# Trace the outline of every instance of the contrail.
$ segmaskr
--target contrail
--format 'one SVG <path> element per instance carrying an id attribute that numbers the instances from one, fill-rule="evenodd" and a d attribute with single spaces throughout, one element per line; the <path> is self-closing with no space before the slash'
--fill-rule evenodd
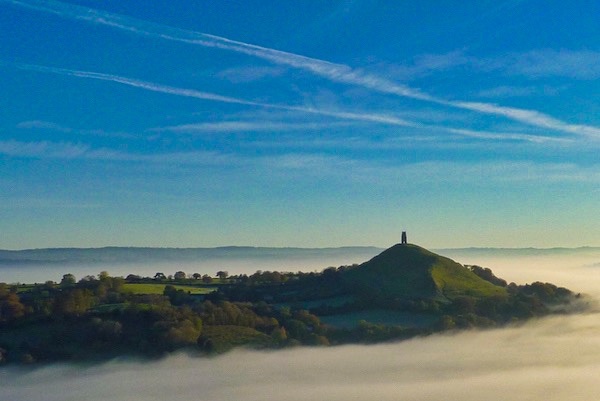
<path id="1" fill-rule="evenodd" d="M 19 69 L 40 72 L 100 80 L 113 82 L 157 92 L 218 102 L 230 103 L 284 110 L 301 112 L 332 117 L 349 120 L 365 121 L 397 126 L 410 127 L 419 127 L 419 124 L 392 116 L 381 114 L 357 113 L 325 110 L 307 107 L 282 105 L 252 101 L 205 92 L 192 89 L 174 87 L 115 75 L 95 72 L 72 70 L 68 69 L 26 64 L 7 64 Z"/>
<path id="2" fill-rule="evenodd" d="M 435 97 L 376 75 L 367 73 L 344 65 L 233 40 L 200 32 L 179 29 L 98 10 L 59 2 L 52 0 L 0 0 L 27 8 L 50 13 L 63 17 L 109 26 L 137 34 L 232 51 L 264 59 L 274 63 L 308 71 L 316 75 L 334 82 L 356 85 L 379 92 L 430 102 L 454 108 L 473 111 L 484 114 L 499 115 L 528 125 L 591 137 L 600 137 L 600 128 L 586 125 L 570 124 L 537 111 L 500 106 L 495 104 L 458 101 L 451 101 Z"/>
<path id="3" fill-rule="evenodd" d="M 370 122 L 387 125 L 438 130 L 461 136 L 482 139 L 520 140 L 537 143 L 550 142 L 568 142 L 567 139 L 544 136 L 508 133 L 492 133 L 421 124 L 409 121 L 385 114 L 359 113 L 326 110 L 307 107 L 282 105 L 261 102 L 257 102 L 191 89 L 169 86 L 116 75 L 93 72 L 26 64 L 14 64 L 7 64 L 19 69 L 32 71 L 108 81 L 147 90 L 179 96 L 195 98 L 205 100 L 283 110 L 294 111 L 331 117 L 348 120 Z"/>
<path id="4" fill-rule="evenodd" d="M 22 70 L 32 71 L 108 81 L 147 90 L 179 96 L 195 98 L 205 100 L 275 109 L 301 112 L 349 120 L 369 122 L 387 125 L 438 130 L 461 136 L 482 139 L 518 140 L 537 143 L 550 142 L 568 142 L 568 139 L 534 135 L 507 133 L 492 133 L 421 124 L 409 121 L 392 116 L 383 114 L 359 113 L 326 110 L 299 106 L 292 106 L 250 101 L 197 90 L 170 86 L 109 74 L 27 64 L 8 64 Z"/>

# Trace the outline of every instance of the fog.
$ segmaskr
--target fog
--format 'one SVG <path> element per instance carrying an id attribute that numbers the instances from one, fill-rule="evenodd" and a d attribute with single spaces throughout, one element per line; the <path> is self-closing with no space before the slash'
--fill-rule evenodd
<path id="1" fill-rule="evenodd" d="M 255 260 L 251 261 L 239 259 L 228 259 L 224 260 L 208 260 L 193 262 L 166 262 L 130 263 L 126 264 L 118 263 L 73 264 L 67 266 L 57 265 L 5 266 L 0 267 L 0 282 L 15 283 L 42 283 L 49 280 L 59 282 L 65 273 L 72 273 L 78 280 L 88 275 L 96 275 L 102 271 L 107 271 L 112 276 L 118 276 L 125 277 L 129 274 L 134 274 L 146 277 L 153 277 L 157 272 L 161 272 L 168 276 L 178 271 L 183 271 L 189 274 L 197 273 L 215 276 L 216 272 L 223 270 L 233 275 L 238 274 L 252 274 L 258 270 L 267 271 L 320 271 L 329 266 L 338 266 L 348 263 L 343 259 L 319 260 L 297 260 L 293 261 L 277 260 Z"/>
<path id="2" fill-rule="evenodd" d="M 364 262 L 383 250 L 371 247 L 350 247 L 346 248 L 323 248 L 319 249 L 297 248 L 238 248 L 170 249 L 153 248 L 143 249 L 128 248 L 114 249 L 73 250 L 69 249 L 59 250 L 60 254 L 56 255 L 56 250 L 46 250 L 20 251 L 25 254 L 20 256 L 28 259 L 15 261 L 14 255 L 2 257 L 0 250 L 0 282 L 13 283 L 42 283 L 48 280 L 59 282 L 65 272 L 73 274 L 79 279 L 87 275 L 95 275 L 104 270 L 115 276 L 126 276 L 131 273 L 152 278 L 158 271 L 168 275 L 181 271 L 191 274 L 196 273 L 213 275 L 221 269 L 233 274 L 252 274 L 258 270 L 267 271 L 320 271 L 330 266 L 338 266 Z M 29 253 L 33 253 L 40 260 L 34 260 Z"/>
<path id="3" fill-rule="evenodd" d="M 594 305 L 591 310 L 583 314 L 555 316 L 532 321 L 520 326 L 491 330 L 474 330 L 423 337 L 396 343 L 367 346 L 358 345 L 323 348 L 300 348 L 266 352 L 238 350 L 216 358 L 204 358 L 180 353 L 156 362 L 122 360 L 86 367 L 63 364 L 33 368 L 3 367 L 0 371 L 0 401 L 107 400 L 132 401 L 178 399 L 221 401 L 240 400 L 251 401 L 278 399 L 293 400 L 456 400 L 464 401 L 501 400 L 588 401 L 596 399 L 600 391 L 600 314 Z M 592 299 L 600 298 L 600 273 L 596 256 L 581 258 L 553 258 L 537 256 L 529 258 L 494 257 L 477 263 L 491 268 L 501 277 L 520 283 L 538 280 L 547 281 L 590 295 Z M 470 263 L 475 262 L 457 257 L 458 262 Z"/>
<path id="4" fill-rule="evenodd" d="M 115 361 L 98 366 L 85 368 L 63 365 L 26 370 L 13 368 L 0 370 L 0 400 L 21 401 L 117 400 L 126 401 L 185 399 L 218 401 L 223 400 L 356 400 L 500 400 L 591 401 L 600 393 L 600 318 L 596 312 L 582 315 L 544 319 L 516 328 L 431 336 L 393 344 L 370 346 L 350 346 L 326 348 L 299 348 L 290 350 L 265 352 L 236 351 L 217 358 L 198 358 L 181 354 L 156 362 Z"/>
<path id="5" fill-rule="evenodd" d="M 477 265 L 491 268 L 496 275 L 510 282 L 521 284 L 530 283 L 536 281 L 550 282 L 559 286 L 566 287 L 576 292 L 597 295 L 600 299 L 600 248 L 593 248 L 589 250 L 583 250 L 564 255 L 551 253 L 550 251 L 528 256 L 516 256 L 508 252 L 503 255 L 498 255 L 493 252 L 482 252 L 474 255 L 466 252 L 454 251 L 447 251 L 442 253 L 462 264 Z"/>

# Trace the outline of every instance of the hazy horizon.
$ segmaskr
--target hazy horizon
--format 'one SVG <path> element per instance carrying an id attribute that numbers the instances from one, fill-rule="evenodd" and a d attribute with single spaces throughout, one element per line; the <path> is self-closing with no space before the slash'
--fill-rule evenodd
<path id="1" fill-rule="evenodd" d="M 139 252 L 128 252 L 129 248 L 107 249 L 63 249 L 24 251 L 9 251 L 7 256 L 0 249 L 0 282 L 43 282 L 47 280 L 59 281 L 63 274 L 72 273 L 79 279 L 87 275 L 95 275 L 102 271 L 106 271 L 115 276 L 125 276 L 130 273 L 153 277 L 156 272 L 162 272 L 168 275 L 180 271 L 213 275 L 219 270 L 226 270 L 231 274 L 251 274 L 258 270 L 297 271 L 320 271 L 328 267 L 363 263 L 384 250 L 373 247 L 357 247 L 353 248 L 327 248 L 323 249 L 307 248 L 235 248 L 231 250 L 223 248 L 173 249 L 164 248 L 134 249 Z M 571 269 L 592 269 L 600 266 L 600 248 L 516 249 L 471 248 L 458 249 L 432 250 L 463 264 L 489 267 L 498 275 L 509 281 L 520 283 L 518 278 L 527 278 L 526 282 L 551 280 L 556 272 L 567 272 Z M 20 261 L 15 258 L 15 254 L 25 258 Z M 558 275 L 561 282 L 564 275 Z"/>

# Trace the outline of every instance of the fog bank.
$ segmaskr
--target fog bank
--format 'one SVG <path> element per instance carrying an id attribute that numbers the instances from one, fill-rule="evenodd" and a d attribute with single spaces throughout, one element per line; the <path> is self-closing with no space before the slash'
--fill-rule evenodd
<path id="1" fill-rule="evenodd" d="M 140 401 L 173 399 L 223 401 L 228 400 L 261 401 L 274 399 L 331 401 L 364 400 L 417 400 L 496 401 L 501 400 L 588 401 L 597 399 L 600 388 L 600 314 L 594 311 L 585 314 L 553 317 L 532 321 L 522 326 L 494 330 L 462 332 L 418 338 L 398 343 L 369 346 L 349 346 L 325 348 L 302 348 L 265 352 L 235 351 L 217 358 L 201 358 L 180 354 L 156 362 L 116 361 L 86 368 L 64 364 L 31 369 L 11 367 L 0 368 L 0 401 L 42 401 L 99 400 Z M 566 258 L 549 255 L 526 257 L 484 257 L 478 255 L 476 260 L 465 260 L 458 255 L 454 258 L 463 263 L 478 264 L 492 268 L 498 276 L 520 283 L 535 281 L 549 281 L 576 291 L 591 294 L 594 299 L 600 298 L 600 269 L 595 265 L 600 260 L 594 255 L 583 258 Z"/>
<path id="2" fill-rule="evenodd" d="M 550 282 L 556 285 L 568 288 L 575 292 L 580 292 L 600 297 L 600 249 L 594 247 L 590 250 L 584 250 L 570 254 L 556 254 L 550 251 L 532 255 L 513 255 L 508 252 L 501 255 L 496 254 L 492 251 L 486 253 L 482 251 L 476 254 L 459 251 L 447 251 L 442 254 L 451 258 L 462 264 L 477 265 L 491 268 L 496 275 L 510 282 L 512 281 L 518 284 L 530 283 L 535 281 Z"/>
<path id="3" fill-rule="evenodd" d="M 382 249 L 371 247 L 319 248 L 275 248 L 226 247 L 222 248 L 105 248 L 79 249 L 51 249 L 12 251 L 0 251 L 0 282 L 15 283 L 41 283 L 48 280 L 59 281 L 64 273 L 74 274 L 78 279 L 88 275 L 95 275 L 102 271 L 107 271 L 114 276 L 125 276 L 131 273 L 143 276 L 153 277 L 158 271 L 168 275 L 181 271 L 191 274 L 196 273 L 213 275 L 220 270 L 225 270 L 232 274 L 252 274 L 258 270 L 267 271 L 320 271 L 330 266 L 336 266 L 363 262 L 380 253 Z"/>
<path id="4" fill-rule="evenodd" d="M 0 401 L 32 401 L 109 400 L 132 401 L 178 399 L 225 401 L 235 400 L 262 401 L 271 399 L 302 400 L 458 400 L 462 401 L 503 400 L 588 401 L 596 398 L 600 390 L 600 315 L 596 313 L 575 316 L 559 316 L 528 323 L 522 327 L 431 336 L 398 343 L 372 346 L 349 346 L 326 348 L 306 348 L 266 352 L 236 351 L 217 358 L 196 358 L 181 354 L 157 362 L 143 363 L 129 361 L 111 362 L 96 367 L 84 368 L 62 365 L 40 368 L 30 371 L 14 368 L 0 369 Z"/>

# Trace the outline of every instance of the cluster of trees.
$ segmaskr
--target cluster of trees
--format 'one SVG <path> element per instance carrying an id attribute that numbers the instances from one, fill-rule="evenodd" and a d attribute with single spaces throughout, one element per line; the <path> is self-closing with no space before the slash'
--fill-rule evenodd
<path id="1" fill-rule="evenodd" d="M 456 328 L 491 326 L 548 313 L 551 305 L 563 303 L 574 295 L 568 289 L 541 282 L 521 286 L 499 279 L 488 269 L 477 266 L 468 267 L 478 276 L 506 290 L 505 294 L 483 297 L 461 295 L 450 300 L 406 298 L 387 299 L 376 307 L 429 314 L 438 318 L 437 325 L 421 329 L 379 325 L 362 322 L 355 328 L 343 329 L 323 326 L 317 315 L 344 313 L 372 307 L 374 301 L 348 295 L 339 283 L 344 272 L 356 266 L 343 266 L 310 273 L 257 272 L 251 275 L 230 276 L 226 271 L 217 272 L 218 284 L 210 284 L 214 279 L 206 275 L 177 272 L 171 277 L 158 272 L 153 278 L 130 275 L 125 278 L 111 276 L 105 272 L 77 280 L 72 274 L 65 274 L 59 284 L 51 282 L 29 286 L 0 284 L 0 361 L 10 360 L 23 362 L 72 359 L 106 358 L 127 353 L 154 356 L 186 347 L 208 352 L 221 352 L 238 345 L 277 347 L 303 344 L 324 345 L 352 342 L 375 342 Z M 126 284 L 159 283 L 165 287 L 162 294 L 126 292 Z M 292 306 L 341 295 L 353 301 L 335 306 L 329 305 L 314 306 L 309 310 Z M 208 285 L 219 290 L 206 295 L 193 295 L 181 285 Z"/>
<path id="2" fill-rule="evenodd" d="M 6 322 L 14 320 L 19 318 L 23 316 L 26 310 L 25 306 L 21 303 L 19 298 L 14 287 L 10 287 L 4 283 L 0 283 L 0 322 Z"/>
<path id="3" fill-rule="evenodd" d="M 194 273 L 189 275 L 183 271 L 178 271 L 171 275 L 166 275 L 162 272 L 158 272 L 152 277 L 144 277 L 134 274 L 130 274 L 124 279 L 128 282 L 134 283 L 151 282 L 157 282 L 161 283 L 166 282 L 191 283 L 199 281 L 208 284 L 212 283 L 214 279 L 213 277 L 207 274 Z M 230 274 L 226 271 L 218 271 L 215 276 L 224 281 Z"/>
<path id="4" fill-rule="evenodd" d="M 28 286 L 0 284 L 0 361 L 8 360 L 25 362 L 73 359 L 106 358 L 125 353 L 131 353 L 154 356 L 189 346 L 206 352 L 221 351 L 259 339 L 261 346 L 278 347 L 296 344 L 329 344 L 318 317 L 305 311 L 293 311 L 288 308 L 275 308 L 264 302 L 230 302 L 218 293 L 205 297 L 197 297 L 171 284 L 165 284 L 163 295 L 125 292 L 124 284 L 145 281 L 140 277 L 112 277 L 103 272 L 97 276 L 87 276 L 78 281 L 72 274 L 65 274 L 59 284 L 49 282 Z M 191 279 L 181 275 L 169 282 L 174 284 L 181 280 Z M 223 271 L 219 276 L 224 280 L 228 275 Z"/>

